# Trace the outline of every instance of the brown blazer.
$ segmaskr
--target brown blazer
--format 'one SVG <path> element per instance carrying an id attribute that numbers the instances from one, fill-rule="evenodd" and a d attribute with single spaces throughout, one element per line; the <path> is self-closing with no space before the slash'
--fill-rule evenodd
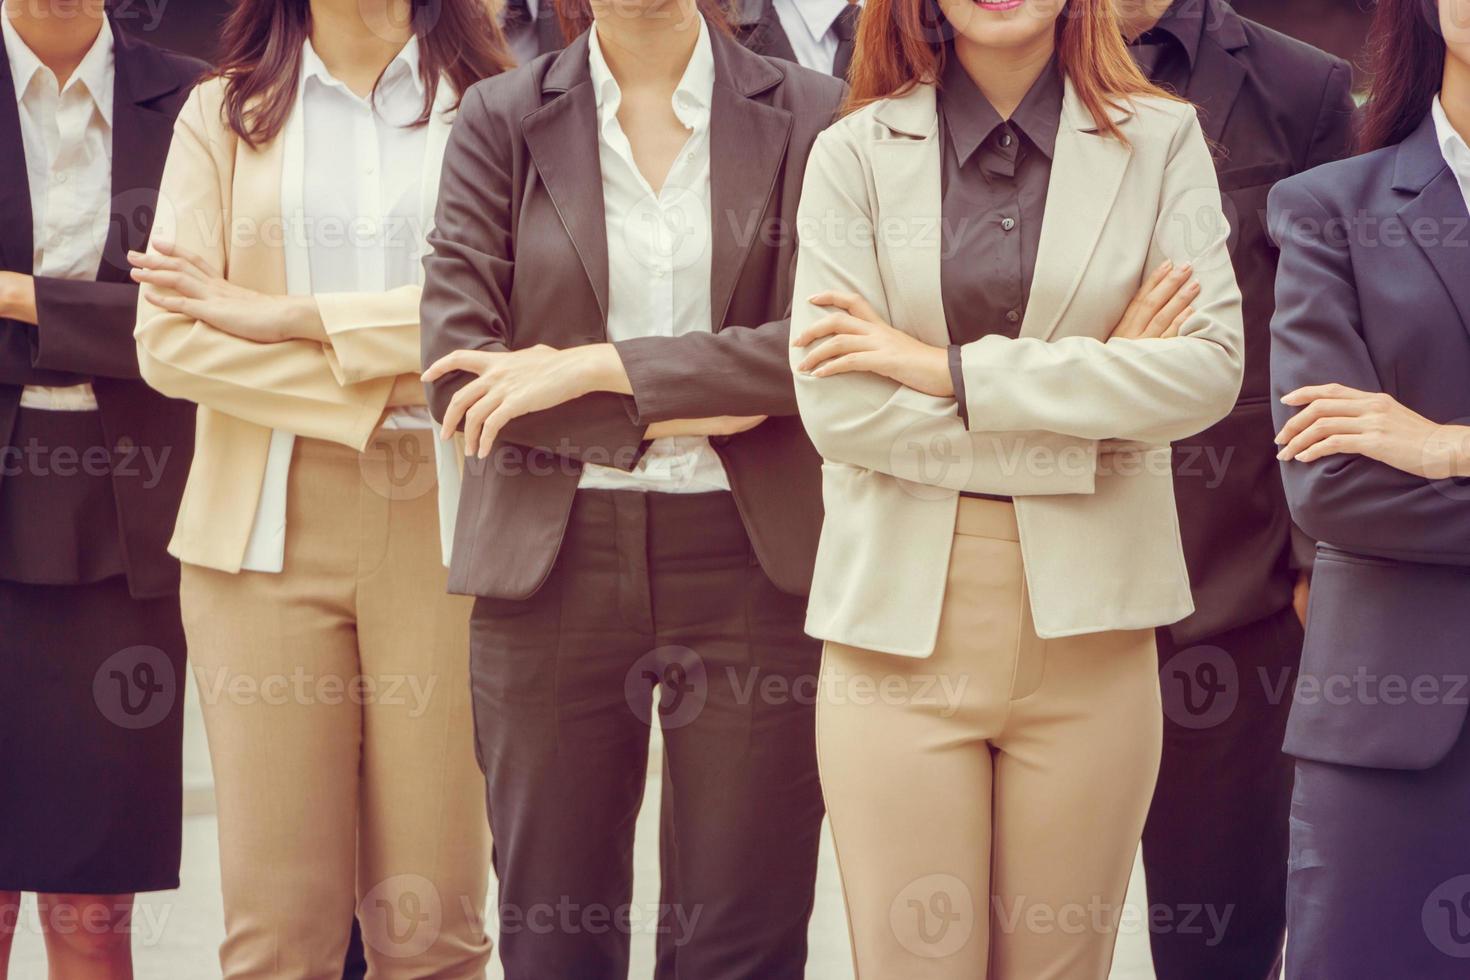
<path id="1" fill-rule="evenodd" d="M 799 421 L 787 353 L 796 243 L 794 225 L 806 159 L 817 134 L 832 121 L 844 91 L 840 81 L 751 53 L 723 34 L 713 33 L 716 81 L 711 118 L 713 332 L 617 343 L 635 394 L 598 393 L 511 422 L 487 460 L 466 465 L 449 584 L 458 593 L 516 599 L 534 594 L 553 567 L 584 461 L 630 469 L 637 464 L 646 426 L 665 419 L 767 415 L 769 420 L 745 434 L 714 440 L 757 556 L 774 584 L 792 594 L 809 590 L 821 516 L 819 461 Z M 589 78 L 587 37 L 583 34 L 564 50 L 472 87 L 463 101 L 446 154 L 421 309 L 424 364 L 456 349 L 518 349 L 542 343 L 559 348 L 606 341 L 608 265 L 594 92 Z M 429 405 L 437 417 L 469 376 L 456 373 L 430 386 Z"/>

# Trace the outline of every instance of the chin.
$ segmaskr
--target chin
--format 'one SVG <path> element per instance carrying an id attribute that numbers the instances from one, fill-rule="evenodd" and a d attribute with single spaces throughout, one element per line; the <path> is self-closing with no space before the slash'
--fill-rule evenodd
<path id="1" fill-rule="evenodd" d="M 1057 18 L 1066 4 L 1060 0 L 941 0 L 941 9 L 957 34 L 976 46 L 988 48 L 1017 48 L 1034 44 L 1054 32 Z"/>

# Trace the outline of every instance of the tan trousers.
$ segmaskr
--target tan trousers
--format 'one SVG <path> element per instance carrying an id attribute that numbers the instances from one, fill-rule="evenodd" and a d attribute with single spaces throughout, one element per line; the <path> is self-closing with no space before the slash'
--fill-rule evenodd
<path id="1" fill-rule="evenodd" d="M 491 952 L 482 921 L 490 872 L 483 778 L 474 756 L 468 677 L 468 599 L 446 595 L 440 549 L 431 432 L 381 432 L 365 454 L 316 440 L 298 439 L 290 477 L 284 574 L 231 574 L 185 565 L 182 586 L 183 616 L 204 713 L 215 777 L 227 936 L 220 953 L 225 980 L 333 980 L 340 977 L 354 911 L 362 923 L 369 978 L 482 978 Z"/>
<path id="2" fill-rule="evenodd" d="M 960 506 L 936 653 L 929 659 L 907 659 L 830 643 L 825 647 L 817 721 L 820 771 L 836 844 L 859 980 L 1105 980 L 1109 970 L 1120 912 L 1160 762 L 1162 717 L 1152 629 L 1042 641 L 1033 632 L 1012 505 L 964 498 Z"/>

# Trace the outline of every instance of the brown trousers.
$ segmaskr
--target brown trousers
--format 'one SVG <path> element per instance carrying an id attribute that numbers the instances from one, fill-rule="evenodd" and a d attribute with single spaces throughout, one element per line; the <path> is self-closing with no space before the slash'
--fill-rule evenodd
<path id="1" fill-rule="evenodd" d="M 355 910 L 362 924 L 370 977 L 482 978 L 491 950 L 483 925 L 490 862 L 483 779 L 475 761 L 468 682 L 468 599 L 446 595 L 439 540 L 431 432 L 381 432 L 365 454 L 317 440 L 298 439 L 291 469 L 284 573 L 236 575 L 185 565 L 181 596 L 186 630 L 201 697 L 215 776 L 227 935 L 220 954 L 225 980 L 323 980 L 339 977 Z"/>
<path id="2" fill-rule="evenodd" d="M 827 643 L 818 706 L 818 751 L 822 781 L 835 839 L 860 980 L 1104 980 L 1109 972 L 1118 921 L 1159 765 L 1162 721 L 1152 629 L 1042 640 L 1033 631 L 1012 504 L 965 498 L 960 505 L 936 652 L 928 659 L 910 659 Z"/>

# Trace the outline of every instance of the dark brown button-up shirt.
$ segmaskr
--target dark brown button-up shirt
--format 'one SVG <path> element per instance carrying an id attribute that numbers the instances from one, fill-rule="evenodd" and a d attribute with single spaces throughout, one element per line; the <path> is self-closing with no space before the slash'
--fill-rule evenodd
<path id="1" fill-rule="evenodd" d="M 1026 309 L 1035 268 L 1064 93 L 1063 77 L 1055 60 L 1044 70 L 1009 120 L 1003 119 L 978 89 L 950 48 L 947 53 L 938 100 L 941 139 L 942 299 L 951 340 L 950 363 L 962 418 L 966 410 L 958 347 L 992 333 L 1017 338 Z"/>

